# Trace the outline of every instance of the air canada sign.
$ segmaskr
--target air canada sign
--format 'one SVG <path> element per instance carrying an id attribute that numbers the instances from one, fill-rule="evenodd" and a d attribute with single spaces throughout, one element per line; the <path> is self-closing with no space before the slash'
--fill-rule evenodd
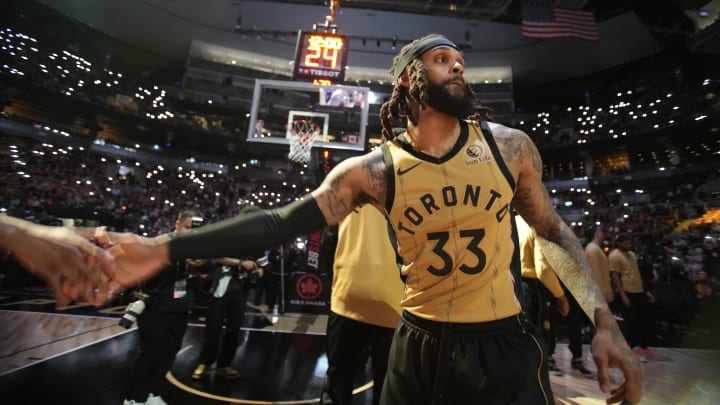
<path id="1" fill-rule="evenodd" d="M 292 285 L 288 302 L 288 311 L 292 312 L 311 313 L 329 313 L 329 299 L 330 281 L 326 274 L 322 273 L 313 273 L 297 272 L 292 274 L 290 281 Z"/>
<path id="2" fill-rule="evenodd" d="M 321 279 L 317 275 L 308 273 L 299 277 L 296 281 L 296 285 L 295 286 L 297 295 L 300 299 L 309 301 L 317 299 L 320 295 L 323 289 L 323 284 Z"/>

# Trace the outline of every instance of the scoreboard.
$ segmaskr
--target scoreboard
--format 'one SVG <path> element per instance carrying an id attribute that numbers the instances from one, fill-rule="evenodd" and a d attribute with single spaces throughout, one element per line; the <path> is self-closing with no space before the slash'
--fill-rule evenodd
<path id="1" fill-rule="evenodd" d="M 324 80 L 334 83 L 344 82 L 346 65 L 347 65 L 348 43 L 346 36 L 339 34 L 299 30 L 293 74 L 293 79 L 304 79 L 314 81 Z"/>

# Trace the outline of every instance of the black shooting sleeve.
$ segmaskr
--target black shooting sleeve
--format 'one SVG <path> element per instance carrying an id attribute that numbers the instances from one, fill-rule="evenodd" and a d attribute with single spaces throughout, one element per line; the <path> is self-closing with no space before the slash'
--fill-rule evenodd
<path id="1" fill-rule="evenodd" d="M 308 194 L 303 199 L 292 203 L 278 209 L 254 211 L 246 215 L 240 215 L 199 229 L 195 232 L 180 235 L 169 242 L 169 253 L 171 261 L 188 258 L 199 259 L 210 259 L 222 257 L 239 257 L 279 245 L 296 236 L 304 235 L 323 228 L 327 225 L 325 218 L 313 197 Z"/>

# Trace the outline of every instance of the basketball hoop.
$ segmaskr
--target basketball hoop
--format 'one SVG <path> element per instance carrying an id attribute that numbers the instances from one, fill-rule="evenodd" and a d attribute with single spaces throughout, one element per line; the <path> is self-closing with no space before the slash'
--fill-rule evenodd
<path id="1" fill-rule="evenodd" d="M 321 130 L 320 125 L 308 120 L 294 120 L 286 125 L 286 130 L 289 135 L 290 149 L 288 157 L 291 161 L 301 164 L 306 164 L 310 162 L 311 158 L 311 150 L 315 136 L 320 134 Z"/>

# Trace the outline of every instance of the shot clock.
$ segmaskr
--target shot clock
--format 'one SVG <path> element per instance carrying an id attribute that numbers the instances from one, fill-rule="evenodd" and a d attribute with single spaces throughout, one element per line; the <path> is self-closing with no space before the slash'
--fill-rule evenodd
<path id="1" fill-rule="evenodd" d="M 304 79 L 314 81 L 324 80 L 334 83 L 344 82 L 348 48 L 347 37 L 339 34 L 299 30 L 293 75 L 293 79 Z"/>

